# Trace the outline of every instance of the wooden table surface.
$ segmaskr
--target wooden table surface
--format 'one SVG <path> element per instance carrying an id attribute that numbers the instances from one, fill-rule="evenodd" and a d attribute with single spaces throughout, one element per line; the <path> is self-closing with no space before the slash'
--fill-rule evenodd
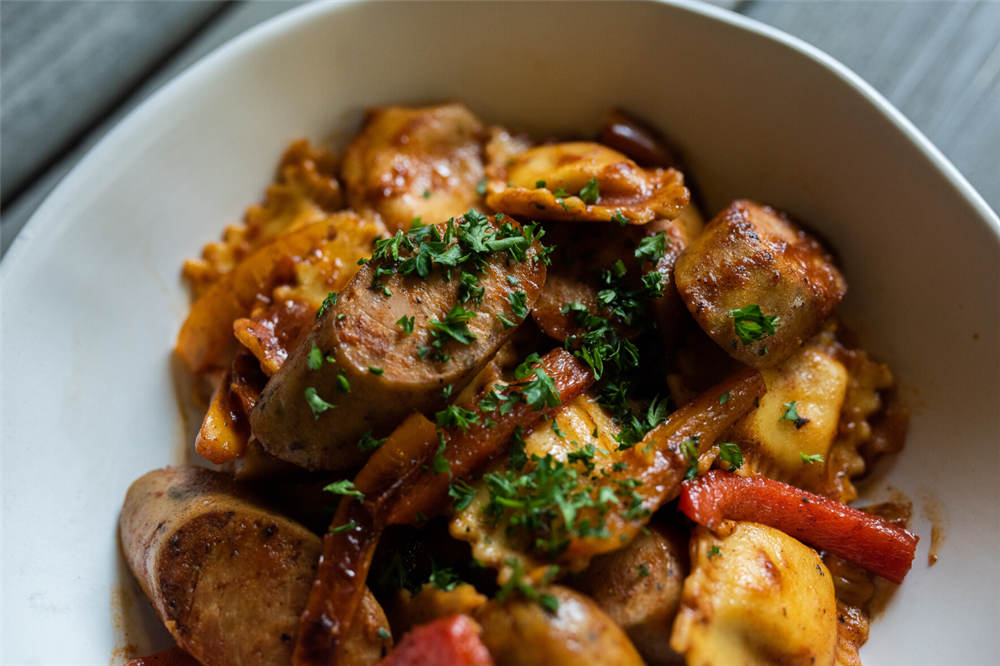
<path id="1" fill-rule="evenodd" d="M 268 0 L 238 2 L 198 1 L 65 1 L 1 0 L 0 5 L 0 251 L 4 252 L 31 214 L 75 163 L 110 129 L 147 96 L 210 51 L 244 30 L 303 3 Z M 714 0 L 716 4 L 785 31 L 811 43 L 847 65 L 891 101 L 948 157 L 995 211 L 1000 209 L 1000 0 L 897 2 L 840 1 Z"/>

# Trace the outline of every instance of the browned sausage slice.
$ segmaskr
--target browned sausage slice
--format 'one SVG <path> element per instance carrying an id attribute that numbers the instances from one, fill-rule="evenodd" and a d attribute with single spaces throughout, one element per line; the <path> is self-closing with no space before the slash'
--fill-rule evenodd
<path id="1" fill-rule="evenodd" d="M 328 311 L 268 383 L 250 417 L 252 431 L 271 454 L 309 469 L 343 469 L 363 463 L 371 454 L 358 448 L 359 441 L 369 431 L 377 438 L 385 437 L 414 410 L 430 415 L 445 405 L 443 390 L 450 385 L 455 396 L 481 371 L 514 331 L 513 324 L 522 321 L 511 301 L 522 299 L 524 315 L 535 303 L 547 273 L 543 262 L 535 260 L 541 245 L 534 243 L 521 260 L 511 259 L 506 251 L 481 252 L 481 272 L 465 264 L 446 271 L 436 265 L 426 278 L 417 273 L 401 274 L 398 262 L 389 262 L 395 272 L 378 275 L 387 269 L 387 261 L 372 261 L 362 268 Z M 463 341 L 443 333 L 441 325 L 458 305 L 474 315 L 464 323 L 469 330 Z M 481 303 L 475 298 L 459 302 L 464 294 L 462 272 L 478 274 Z M 307 391 L 334 407 L 318 408 L 306 398 Z M 472 250 L 464 243 L 451 246 L 468 255 Z M 460 219 L 459 230 L 471 222 Z M 462 330 L 461 322 L 456 322 L 453 330 Z"/>
<path id="2" fill-rule="evenodd" d="M 804 341 L 814 335 L 845 294 L 847 285 L 831 257 L 815 239 L 789 221 L 785 215 L 769 207 L 743 200 L 733 203 L 713 219 L 677 260 L 675 274 L 677 288 L 687 307 L 704 330 L 734 358 L 755 368 L 772 366 L 791 355 Z M 754 317 L 778 317 L 772 334 L 768 328 L 748 338 L 739 334 L 736 326 L 741 320 L 752 324 Z M 747 313 L 745 320 L 732 312 L 757 306 L 761 314 Z"/>
<path id="3" fill-rule="evenodd" d="M 183 467 L 152 471 L 135 482 L 127 493 L 120 519 L 120 536 L 126 559 L 159 617 L 182 649 L 207 666 L 234 666 L 240 664 L 266 666 L 290 665 L 300 614 L 305 605 L 322 548 L 320 538 L 302 526 L 271 511 L 225 475 L 201 468 Z M 344 647 L 354 658 L 349 663 L 360 666 L 376 663 L 391 643 L 378 637 L 377 628 L 388 628 L 386 618 L 369 591 L 360 616 L 368 621 L 352 624 L 354 640 Z"/>

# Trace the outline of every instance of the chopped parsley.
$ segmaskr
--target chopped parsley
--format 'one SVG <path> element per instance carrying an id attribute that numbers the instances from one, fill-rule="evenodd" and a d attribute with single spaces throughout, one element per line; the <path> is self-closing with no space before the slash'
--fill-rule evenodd
<path id="1" fill-rule="evenodd" d="M 307 387 L 304 392 L 305 398 L 315 418 L 318 419 L 320 414 L 328 410 L 335 408 L 337 406 L 327 402 L 318 396 L 316 389 L 313 387 Z"/>
<path id="2" fill-rule="evenodd" d="M 783 403 L 783 407 L 785 407 L 785 411 L 779 419 L 779 423 L 786 420 L 794 423 L 797 430 L 800 429 L 811 420 L 803 417 L 798 414 L 797 405 L 797 401 L 792 401 L 788 403 Z"/>
<path id="3" fill-rule="evenodd" d="M 429 583 L 440 590 L 447 591 L 454 590 L 461 581 L 457 574 L 450 568 L 442 568 L 438 569 L 435 561 L 431 557 L 431 563 L 432 571 L 429 577 Z"/>
<path id="4" fill-rule="evenodd" d="M 498 313 L 496 316 L 503 326 L 505 330 L 507 330 L 516 326 L 516 323 L 512 321 L 504 315 L 502 313 Z"/>
<path id="5" fill-rule="evenodd" d="M 663 275 L 654 271 L 649 271 L 642 276 L 642 280 L 644 296 L 649 299 L 654 299 L 662 297 L 664 293 Z"/>
<path id="6" fill-rule="evenodd" d="M 334 292 L 329 292 L 327 296 L 324 299 L 316 314 L 316 318 L 317 320 L 323 316 L 331 307 L 335 306 L 338 300 L 338 293 Z"/>
<path id="7" fill-rule="evenodd" d="M 527 463 L 528 459 L 525 450 L 525 443 L 523 437 L 524 430 L 522 426 L 518 425 L 513 430 L 510 441 L 510 454 L 509 467 L 514 470 L 521 471 Z"/>
<path id="8" fill-rule="evenodd" d="M 314 340 L 311 344 L 311 348 L 307 357 L 307 365 L 310 370 L 318 370 L 322 365 L 324 361 L 324 356 L 322 352 L 316 344 Z"/>
<path id="9" fill-rule="evenodd" d="M 716 556 L 721 555 L 721 549 L 718 545 L 714 544 L 709 548 L 708 554 L 708 558 L 711 559 Z"/>
<path id="10" fill-rule="evenodd" d="M 815 463 L 823 463 L 824 459 L 821 454 L 811 455 L 807 455 L 801 452 L 800 453 L 800 457 L 803 464 L 807 464 L 811 465 Z"/>
<path id="11" fill-rule="evenodd" d="M 730 391 L 727 391 L 720 395 L 719 400 L 719 404 L 722 405 L 727 403 L 730 398 Z"/>
<path id="12" fill-rule="evenodd" d="M 644 562 L 637 567 L 638 573 L 640 577 L 647 577 L 651 575 L 651 573 L 646 563 Z"/>
<path id="13" fill-rule="evenodd" d="M 331 534 L 339 534 L 358 529 L 357 521 L 351 520 L 349 523 L 333 528 L 330 531 Z"/>
<path id="14" fill-rule="evenodd" d="M 719 445 L 720 449 L 719 458 L 725 462 L 729 462 L 729 472 L 734 472 L 742 466 L 744 461 L 741 449 L 736 443 L 724 442 Z"/>
<path id="15" fill-rule="evenodd" d="M 390 632 L 386 629 L 382 627 L 380 627 L 377 632 L 379 639 L 384 641 L 389 640 L 391 636 Z"/>
<path id="16" fill-rule="evenodd" d="M 527 296 L 524 290 L 508 293 L 508 298 L 515 315 L 522 319 L 526 318 L 528 315 L 528 311 L 526 303 Z"/>
<path id="17" fill-rule="evenodd" d="M 323 488 L 324 491 L 340 495 L 360 498 L 364 499 L 364 494 L 356 489 L 352 481 L 346 479 L 335 482 L 328 485 Z"/>
<path id="18" fill-rule="evenodd" d="M 615 212 L 612 216 L 612 220 L 616 221 L 622 226 L 628 225 L 629 220 L 620 210 Z"/>
<path id="19" fill-rule="evenodd" d="M 358 444 L 358 448 L 362 451 L 371 451 L 376 449 L 386 442 L 388 438 L 377 439 L 373 437 L 370 431 L 364 434 Z"/>
<path id="20" fill-rule="evenodd" d="M 448 495 L 455 499 L 454 505 L 455 511 L 461 511 L 467 508 L 471 503 L 477 493 L 477 489 L 462 480 L 459 480 L 449 486 Z"/>
<path id="21" fill-rule="evenodd" d="M 369 366 L 368 369 L 370 373 L 375 375 L 378 376 L 382 376 L 384 372 L 383 368 Z"/>
<path id="22" fill-rule="evenodd" d="M 439 445 L 435 454 L 432 460 L 431 469 L 436 473 L 434 474 L 450 473 L 450 464 L 444 453 L 446 446 L 446 440 L 443 434 L 439 432 L 438 435 Z"/>
<path id="23" fill-rule="evenodd" d="M 589 205 L 596 204 L 600 197 L 597 179 L 596 177 L 589 180 L 585 186 L 579 191 L 579 198 L 585 203 Z"/>
<path id="24" fill-rule="evenodd" d="M 553 614 L 559 611 L 559 602 L 554 596 L 541 592 L 528 581 L 524 579 L 524 572 L 521 564 L 516 558 L 507 558 L 504 563 L 513 568 L 512 575 L 496 594 L 496 600 L 502 604 L 511 593 L 516 591 L 528 600 L 536 602 L 546 611 Z M 545 573 L 540 582 L 540 587 L 545 587 L 557 575 L 559 570 L 558 566 L 552 566 Z"/>
<path id="25" fill-rule="evenodd" d="M 753 304 L 740 309 L 730 310 L 729 315 L 734 321 L 735 332 L 744 345 L 748 345 L 753 342 L 774 334 L 776 330 L 781 325 L 779 316 L 771 316 L 763 314 L 759 305 Z"/>
<path id="26" fill-rule="evenodd" d="M 487 179 L 483 178 L 478 182 L 476 187 L 476 191 L 479 196 L 485 196 L 486 192 Z"/>
<path id="27" fill-rule="evenodd" d="M 337 392 L 344 392 L 348 393 L 351 392 L 350 384 L 343 370 L 341 370 L 336 379 L 337 383 Z"/>
<path id="28" fill-rule="evenodd" d="M 688 468 L 685 475 L 685 480 L 689 480 L 698 476 L 699 470 L 699 452 L 698 447 L 699 435 L 694 435 L 686 439 L 680 443 L 680 452 L 684 455 L 688 462 Z"/>
<path id="29" fill-rule="evenodd" d="M 666 231 L 661 231 L 656 234 L 643 238 L 636 249 L 635 254 L 636 259 L 641 261 L 656 263 L 665 256 L 666 248 L 670 241 L 666 237 Z"/>
<path id="30" fill-rule="evenodd" d="M 396 324 L 402 327 L 406 335 L 412 334 L 414 330 L 415 320 L 415 316 L 408 317 L 404 315 L 398 320 L 397 320 Z"/>
<path id="31" fill-rule="evenodd" d="M 479 416 L 476 412 L 464 409 L 456 405 L 450 405 L 443 410 L 436 413 L 436 424 L 439 429 L 445 429 L 457 426 L 465 433 L 471 425 L 479 423 Z"/>
<path id="32" fill-rule="evenodd" d="M 446 362 L 451 356 L 443 354 L 443 344 L 449 339 L 455 340 L 462 344 L 469 344 L 478 338 L 468 327 L 467 321 L 476 317 L 476 313 L 465 309 L 460 304 L 456 304 L 441 321 L 436 318 L 430 319 L 429 324 L 432 340 L 432 357 L 441 362 Z"/>

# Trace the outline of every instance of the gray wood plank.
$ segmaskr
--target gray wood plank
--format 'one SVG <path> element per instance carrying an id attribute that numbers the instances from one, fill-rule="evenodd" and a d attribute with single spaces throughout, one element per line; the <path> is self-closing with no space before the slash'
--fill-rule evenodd
<path id="1" fill-rule="evenodd" d="M 96 122 L 148 75 L 151 69 L 224 6 L 222 1 L 104 2 L 75 1 L 33 2 L 6 0 L 0 3 L 0 135 L 0 201 L 4 202 L 42 168 Z"/>
<path id="2" fill-rule="evenodd" d="M 995 0 L 975 2 L 843 2 L 833 1 L 793 2 L 772 0 L 751 2 L 740 7 L 744 14 L 797 36 L 834 56 L 865 79 L 908 117 L 956 166 L 996 212 L 1000 209 L 1000 3 Z"/>

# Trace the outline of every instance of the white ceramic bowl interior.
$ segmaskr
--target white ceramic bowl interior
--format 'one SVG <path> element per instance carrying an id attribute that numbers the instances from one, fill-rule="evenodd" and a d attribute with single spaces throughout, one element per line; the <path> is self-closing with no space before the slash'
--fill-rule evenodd
<path id="1" fill-rule="evenodd" d="M 3 283 L 2 463 L 3 521 L 2 663 L 14 664 L 106 664 L 169 645 L 119 554 L 115 523 L 128 484 L 148 470 L 177 462 L 183 434 L 170 373 L 170 350 L 189 303 L 179 275 L 181 263 L 261 196 L 284 146 L 295 137 L 342 139 L 355 129 L 366 106 L 462 100 L 486 121 L 557 134 L 594 131 L 604 110 L 619 105 L 651 121 L 683 148 L 712 215 L 737 196 L 753 198 L 790 211 L 829 239 L 840 255 L 851 288 L 841 311 L 872 353 L 890 362 L 914 415 L 906 451 L 879 467 L 864 491 L 875 501 L 897 489 L 915 501 L 914 529 L 921 537 L 915 568 L 874 627 L 862 654 L 865 664 L 997 664 L 1000 585 L 1000 481 L 992 459 L 1000 438 L 1000 244 L 996 217 L 954 169 L 886 102 L 843 67 L 795 39 L 713 7 L 648 3 L 420 3 L 314 4 L 254 30 L 216 52 L 163 89 L 114 130 L 64 181 L 22 231 L 0 267 Z M 933 519 L 945 531 L 935 567 L 926 566 Z"/>

